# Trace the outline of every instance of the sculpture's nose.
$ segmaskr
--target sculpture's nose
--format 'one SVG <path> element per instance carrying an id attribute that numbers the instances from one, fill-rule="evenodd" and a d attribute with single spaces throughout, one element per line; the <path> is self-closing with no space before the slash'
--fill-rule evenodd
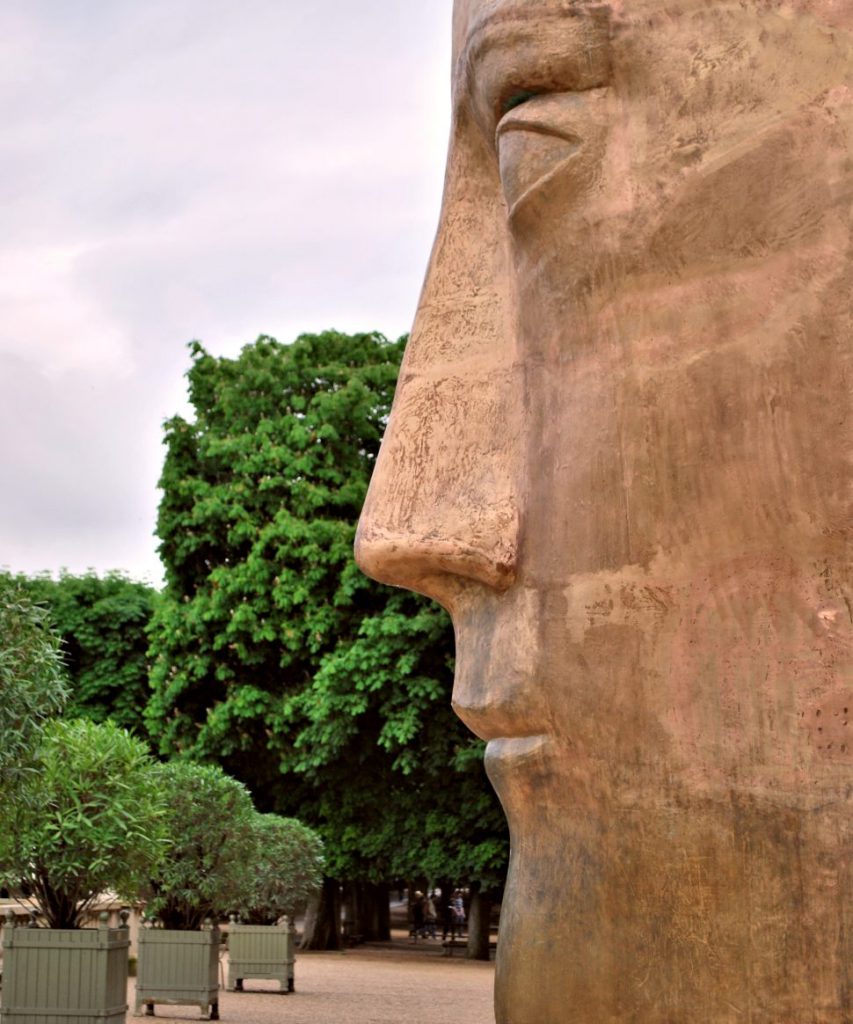
<path id="1" fill-rule="evenodd" d="M 359 526 L 355 553 L 362 570 L 381 581 L 425 593 L 449 605 L 459 578 L 474 580 L 500 590 L 512 583 L 516 567 L 518 515 L 507 456 L 508 415 L 503 398 L 510 382 L 504 373 L 471 363 L 413 372 L 410 364 L 417 360 L 420 336 L 414 333 L 388 427 Z"/>
<path id="2" fill-rule="evenodd" d="M 519 523 L 515 468 L 522 441 L 520 434 L 518 363 L 506 325 L 512 321 L 505 215 L 495 167 L 479 135 L 456 123 L 441 220 L 415 324 L 402 367 L 394 405 L 360 523 L 355 553 L 362 570 L 381 581 L 423 592 L 449 606 L 461 578 L 501 589 L 511 584 L 516 571 Z M 496 183 L 491 200 L 483 194 L 483 179 Z"/>

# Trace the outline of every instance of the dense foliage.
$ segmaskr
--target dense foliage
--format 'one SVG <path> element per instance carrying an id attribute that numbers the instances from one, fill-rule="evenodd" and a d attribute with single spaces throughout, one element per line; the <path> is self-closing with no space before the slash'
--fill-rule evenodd
<path id="1" fill-rule="evenodd" d="M 373 334 L 350 336 L 329 332 L 284 345 L 263 336 L 234 359 L 216 359 L 194 342 L 188 381 L 194 420 L 175 417 L 167 423 L 158 534 L 168 585 L 157 604 L 151 634 L 153 669 L 147 723 L 161 753 L 218 763 L 250 787 L 261 809 L 296 816 L 318 830 L 325 842 L 328 875 L 378 881 L 424 873 L 497 885 L 502 881 L 507 845 L 503 817 L 482 771 L 481 748 L 449 710 L 453 654 L 452 630 L 444 612 L 423 598 L 376 585 L 361 574 L 352 560 L 353 534 L 391 404 L 403 346 Z"/>
<path id="2" fill-rule="evenodd" d="M 143 712 L 149 696 L 146 628 L 151 618 L 156 593 L 149 585 L 131 580 L 116 571 L 100 577 L 93 573 L 77 576 L 63 572 L 57 580 L 47 576 L 17 577 L 16 582 L 32 599 L 46 605 L 60 637 L 70 688 L 67 714 L 100 722 L 108 718 L 138 735 L 145 735 Z"/>
<path id="3" fill-rule="evenodd" d="M 327 847 L 327 872 L 339 878 L 356 878 L 379 882 L 399 877 L 479 881 L 487 889 L 500 889 L 505 873 L 508 842 L 504 817 L 483 769 L 482 744 L 470 735 L 449 707 L 452 678 L 452 635 L 445 614 L 435 605 L 409 594 L 382 588 L 384 607 L 362 621 L 356 636 L 325 659 L 314 678 L 287 701 L 303 715 L 288 761 L 312 786 L 311 797 Z"/>
<path id="4" fill-rule="evenodd" d="M 240 906 L 241 921 L 270 926 L 286 915 L 292 919 L 305 910 L 309 900 L 318 893 L 323 877 L 323 845 L 318 835 L 296 819 L 284 818 L 274 814 L 260 814 L 255 812 L 252 821 L 255 845 L 255 862 L 247 866 L 246 874 L 250 881 L 244 889 Z"/>
<path id="5" fill-rule="evenodd" d="M 168 585 L 155 617 L 152 635 L 154 693 L 147 720 L 163 751 L 215 757 L 240 774 L 250 773 L 254 788 L 279 781 L 279 765 L 269 755 L 269 726 L 289 745 L 294 717 L 281 698 L 300 690 L 314 675 L 324 655 L 354 635 L 365 610 L 378 604 L 369 584 L 351 562 L 353 530 L 394 387 L 400 349 L 372 336 L 325 335 L 304 337 L 287 347 L 265 337 L 244 349 L 238 360 L 215 359 L 194 343 L 188 380 L 195 423 L 177 417 L 166 424 L 166 453 L 158 528 Z M 261 763 L 270 765 L 267 780 L 257 777 Z"/>
<path id="6" fill-rule="evenodd" d="M 61 653 L 61 640 L 49 621 L 48 611 L 35 602 L 21 583 L 5 574 L 0 574 L 0 806 L 25 792 L 25 784 L 35 769 L 35 756 L 43 727 L 50 717 L 59 713 L 65 704 L 67 691 Z"/>
<path id="7" fill-rule="evenodd" d="M 256 834 L 252 827 L 254 811 L 250 795 L 244 786 L 213 765 L 202 765 L 179 760 L 155 766 L 156 785 L 167 803 L 166 831 L 169 847 L 168 855 L 149 879 L 147 915 L 158 918 L 167 929 L 197 930 L 207 918 L 215 919 L 240 906 L 247 884 L 247 868 L 257 860 Z"/>
<path id="8" fill-rule="evenodd" d="M 137 897 L 141 886 L 163 854 L 165 847 L 163 798 L 153 776 L 155 767 L 144 744 L 113 723 L 98 724 L 82 720 L 54 720 L 47 725 L 37 754 L 37 772 L 28 779 L 29 797 L 0 803 L 0 882 L 28 896 L 42 911 L 50 928 L 78 928 L 94 898 L 110 890 L 130 900 Z"/>

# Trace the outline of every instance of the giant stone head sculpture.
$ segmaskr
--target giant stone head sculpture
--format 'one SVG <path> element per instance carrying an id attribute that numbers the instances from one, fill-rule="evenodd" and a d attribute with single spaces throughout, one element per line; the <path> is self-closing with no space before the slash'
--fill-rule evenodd
<path id="1" fill-rule="evenodd" d="M 458 642 L 453 705 L 473 731 L 487 740 L 487 768 L 509 818 L 513 846 L 497 964 L 496 1009 L 498 1024 L 735 1024 L 843 1024 L 853 1012 L 850 818 L 853 754 L 849 548 L 850 367 L 853 332 L 853 2 L 839 0 L 457 0 L 454 13 L 453 124 L 442 217 L 389 425 L 360 526 L 356 555 L 374 577 L 433 596 L 451 612 Z"/>

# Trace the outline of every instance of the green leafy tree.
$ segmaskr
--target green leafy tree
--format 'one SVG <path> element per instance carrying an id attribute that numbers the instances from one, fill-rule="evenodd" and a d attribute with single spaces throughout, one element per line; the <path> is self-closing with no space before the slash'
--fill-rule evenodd
<path id="1" fill-rule="evenodd" d="M 109 890 L 132 900 L 165 851 L 164 817 L 165 809 L 162 794 L 154 779 L 155 766 L 144 743 L 113 723 L 98 724 L 82 720 L 53 720 L 45 727 L 37 758 L 38 772 L 26 781 L 31 792 L 0 804 L 0 881 L 20 892 L 42 911 L 50 928 L 77 928 L 97 895 Z"/>
<path id="2" fill-rule="evenodd" d="M 272 814 L 260 814 L 256 812 L 252 820 L 252 829 L 255 835 L 256 861 L 246 868 L 252 882 L 243 892 L 240 906 L 241 918 L 247 923 L 270 925 L 286 914 L 291 919 L 304 911 L 310 899 L 317 894 L 322 883 L 324 862 L 322 841 L 315 832 L 297 820 Z"/>
<path id="3" fill-rule="evenodd" d="M 286 735 L 289 723 L 298 723 L 298 731 L 285 764 L 299 777 L 313 783 L 312 792 L 327 845 L 328 868 L 336 877 L 365 879 L 374 882 L 395 878 L 440 878 L 478 882 L 485 890 L 501 890 L 509 848 L 505 819 L 483 769 L 483 743 L 473 738 L 449 707 L 449 692 L 452 679 L 452 636 L 446 616 L 437 606 L 407 593 L 381 588 L 385 603 L 379 612 L 362 620 L 355 638 L 336 647 L 309 682 L 285 700 L 281 719 L 273 719 L 273 728 Z"/>
<path id="4" fill-rule="evenodd" d="M 257 861 L 257 835 L 252 826 L 255 812 L 249 792 L 241 783 L 225 774 L 218 766 L 196 764 L 179 760 L 158 765 L 155 769 L 157 785 L 167 804 L 166 830 L 169 843 L 169 853 L 149 880 L 148 914 L 159 919 L 167 929 L 197 930 L 207 917 L 215 919 L 239 906 L 247 888 L 247 866 Z"/>
<path id="5" fill-rule="evenodd" d="M 376 334 L 350 335 L 304 335 L 288 346 L 263 336 L 234 359 L 216 359 L 194 342 L 188 380 L 194 420 L 177 417 L 167 422 L 158 533 L 168 586 L 157 604 L 151 632 L 152 696 L 145 717 L 161 752 L 217 762 L 250 787 L 261 809 L 298 817 L 322 834 L 330 876 L 376 883 L 421 872 L 428 855 L 437 875 L 500 885 L 507 849 L 504 819 L 482 771 L 480 748 L 448 706 L 453 664 L 453 634 L 445 612 L 421 597 L 377 585 L 361 574 L 351 557 L 355 528 L 390 409 L 403 346 Z"/>
<path id="6" fill-rule="evenodd" d="M 282 697 L 310 680 L 325 653 L 356 632 L 365 610 L 382 603 L 374 588 L 351 564 L 354 527 L 390 405 L 401 349 L 376 335 L 348 336 L 331 333 L 302 337 L 288 347 L 266 337 L 244 348 L 238 359 L 216 359 L 194 342 L 188 380 L 195 422 L 176 417 L 167 423 L 158 534 L 168 584 L 152 625 L 153 695 L 148 712 L 149 727 L 165 753 L 179 750 L 201 757 L 213 756 L 239 777 L 249 778 L 262 800 L 279 780 L 279 766 L 269 754 L 268 719 L 281 716 Z M 269 765 L 266 779 L 258 768 Z"/>
<path id="7" fill-rule="evenodd" d="M 43 727 L 50 718 L 62 711 L 67 697 L 66 679 L 61 654 L 61 640 L 51 624 L 47 610 L 36 602 L 21 584 L 7 574 L 0 574 L 0 807 L 16 795 L 35 769 L 35 755 Z"/>
<path id="8" fill-rule="evenodd" d="M 17 576 L 17 582 L 32 599 L 46 605 L 61 639 L 70 688 L 67 714 L 100 722 L 110 719 L 138 735 L 145 736 L 143 712 L 149 696 L 146 630 L 152 617 L 156 591 L 146 584 L 131 580 L 121 573 L 112 572 L 100 577 L 94 573 L 75 575 L 63 572 L 57 580 L 45 575 L 29 578 Z"/>

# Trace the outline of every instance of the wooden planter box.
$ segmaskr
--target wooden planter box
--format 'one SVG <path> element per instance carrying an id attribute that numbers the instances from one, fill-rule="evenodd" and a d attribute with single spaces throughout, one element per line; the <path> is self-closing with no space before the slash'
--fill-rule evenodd
<path id="1" fill-rule="evenodd" d="M 97 929 L 48 929 L 16 926 L 7 918 L 3 934 L 3 981 L 0 1020 L 3 1024 L 125 1024 L 127 1007 L 127 989 L 129 934 L 126 926 L 110 928 L 104 919 Z"/>
<path id="2" fill-rule="evenodd" d="M 139 930 L 135 1009 L 137 1015 L 144 1003 L 147 1014 L 154 1015 L 154 1004 L 176 1005 L 181 1004 L 195 1005 L 212 1020 L 218 1020 L 218 973 L 220 934 L 218 927 L 200 931 L 181 931 L 153 928 L 143 928 Z"/>
<path id="3" fill-rule="evenodd" d="M 285 917 L 283 925 L 272 926 L 246 925 L 231 921 L 228 936 L 229 964 L 226 987 L 228 991 L 242 991 L 244 979 L 265 979 L 278 981 L 281 992 L 294 992 L 294 940 L 290 923 Z"/>

